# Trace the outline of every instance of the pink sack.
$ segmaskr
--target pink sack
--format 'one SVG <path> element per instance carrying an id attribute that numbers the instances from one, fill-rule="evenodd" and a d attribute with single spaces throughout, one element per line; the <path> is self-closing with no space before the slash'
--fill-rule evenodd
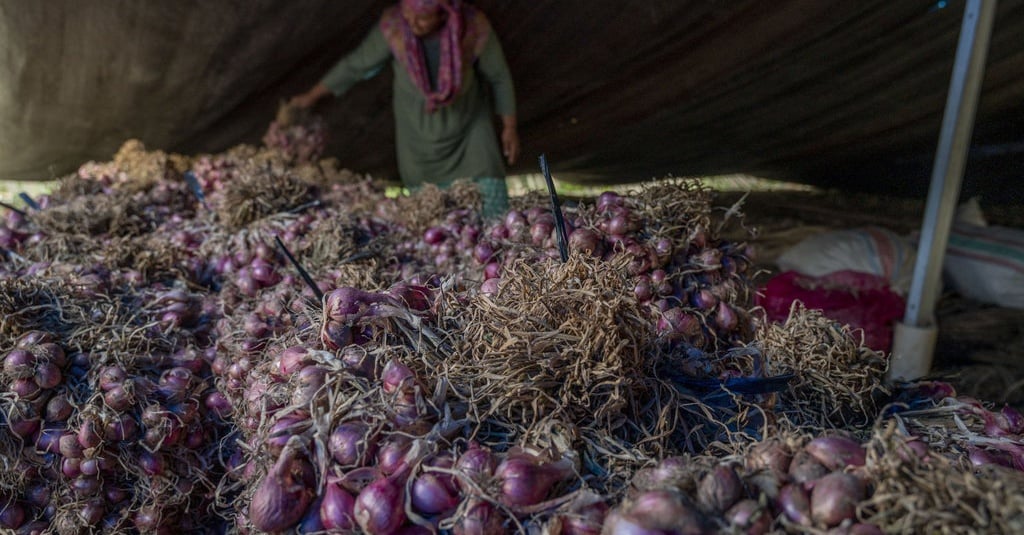
<path id="1" fill-rule="evenodd" d="M 756 300 L 756 304 L 764 308 L 770 321 L 783 322 L 787 319 L 794 301 L 801 301 L 807 308 L 822 310 L 826 316 L 838 322 L 864 331 L 864 345 L 879 351 L 891 351 L 893 323 L 903 317 L 906 300 L 891 290 L 887 279 L 873 274 L 844 270 L 817 277 L 805 275 L 792 271 L 782 273 L 772 278 L 761 290 Z"/>

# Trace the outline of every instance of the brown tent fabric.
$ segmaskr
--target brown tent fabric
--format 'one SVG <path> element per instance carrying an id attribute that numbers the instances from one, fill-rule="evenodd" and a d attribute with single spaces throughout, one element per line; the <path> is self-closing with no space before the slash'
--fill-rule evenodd
<path id="1" fill-rule="evenodd" d="M 591 0 L 537 0 L 526 2 L 476 0 L 492 20 L 510 62 L 517 87 L 524 158 L 513 172 L 535 172 L 537 154 L 547 153 L 555 171 L 593 182 L 628 182 L 666 174 L 683 175 L 742 172 L 842 186 L 924 191 L 937 137 L 963 10 L 963 2 L 865 0 L 857 2 L 782 0 L 600 2 Z M 227 0 L 218 2 L 110 0 L 0 0 L 0 179 L 47 179 L 67 173 L 88 159 L 108 160 L 124 140 L 137 137 L 149 147 L 188 153 L 220 151 L 240 142 L 257 143 L 281 100 L 306 88 L 371 29 L 387 0 Z M 1024 0 L 999 1 L 965 189 L 975 182 L 996 186 L 1020 175 L 1024 141 Z M 389 75 L 385 73 L 318 109 L 329 118 L 332 138 L 327 152 L 352 169 L 385 177 L 395 177 Z"/>

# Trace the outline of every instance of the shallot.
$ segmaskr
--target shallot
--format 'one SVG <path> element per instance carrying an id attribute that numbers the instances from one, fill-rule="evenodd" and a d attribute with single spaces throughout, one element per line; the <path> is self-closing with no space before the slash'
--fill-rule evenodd
<path id="1" fill-rule="evenodd" d="M 834 472 L 821 478 L 815 485 L 811 494 L 811 512 L 813 521 L 832 527 L 840 524 L 842 521 L 855 518 L 857 504 L 865 498 L 865 485 L 856 475 L 842 472 Z"/>
<path id="2" fill-rule="evenodd" d="M 395 479 L 383 478 L 375 481 L 366 486 L 356 497 L 353 512 L 356 521 L 361 529 L 369 535 L 390 534 L 397 530 L 406 521 L 404 489 Z"/>
<path id="3" fill-rule="evenodd" d="M 812 440 L 803 448 L 829 470 L 840 470 L 850 466 L 856 467 L 865 465 L 866 453 L 863 447 L 854 440 L 838 436 L 819 437 Z"/>
<path id="4" fill-rule="evenodd" d="M 501 493 L 499 499 L 505 504 L 512 507 L 519 507 L 533 505 L 543 500 L 554 485 L 570 477 L 573 473 L 573 463 L 567 459 L 563 459 L 553 462 L 547 462 L 528 454 L 509 454 L 495 469 L 494 474 L 501 485 Z"/>
<path id="5" fill-rule="evenodd" d="M 263 531 L 272 532 L 283 531 L 295 525 L 305 514 L 315 495 L 314 487 L 316 479 L 314 468 L 306 458 L 299 454 L 298 448 L 286 446 L 278 460 L 258 485 L 249 506 L 249 518 L 255 527 Z"/>
<path id="6" fill-rule="evenodd" d="M 355 498 L 338 483 L 333 481 L 327 483 L 319 509 L 320 520 L 325 528 L 329 530 L 350 530 L 356 526 L 354 512 Z"/>
<path id="7" fill-rule="evenodd" d="M 701 480 L 697 490 L 697 503 L 706 513 L 723 513 L 744 496 L 743 483 L 736 471 L 730 466 L 720 465 Z"/>

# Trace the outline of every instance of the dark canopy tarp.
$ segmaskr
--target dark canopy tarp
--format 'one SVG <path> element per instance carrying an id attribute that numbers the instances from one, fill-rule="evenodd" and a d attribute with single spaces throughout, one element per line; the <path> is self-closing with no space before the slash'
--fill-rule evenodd
<path id="1" fill-rule="evenodd" d="M 598 2 L 590 0 L 536 0 L 528 2 L 476 0 L 489 15 L 504 45 L 517 86 L 525 157 L 515 171 L 534 172 L 537 153 L 547 152 L 557 172 L 580 172 L 594 181 L 623 182 L 659 175 L 744 172 L 859 189 L 883 188 L 918 193 L 926 189 L 964 2 L 864 0 L 856 3 L 785 0 Z M 280 100 L 305 88 L 365 35 L 388 2 L 379 0 L 228 0 L 215 2 L 108 0 L 0 0 L 0 179 L 46 179 L 66 173 L 87 159 L 108 160 L 126 138 L 139 138 L 149 147 L 188 153 L 221 151 L 239 142 L 258 142 Z M 965 187 L 1000 191 L 1021 174 L 1024 149 L 1024 0 L 1001 0 L 996 19 Z M 319 108 L 331 120 L 331 153 L 351 168 L 383 176 L 395 176 L 389 75 L 362 84 L 345 97 Z"/>

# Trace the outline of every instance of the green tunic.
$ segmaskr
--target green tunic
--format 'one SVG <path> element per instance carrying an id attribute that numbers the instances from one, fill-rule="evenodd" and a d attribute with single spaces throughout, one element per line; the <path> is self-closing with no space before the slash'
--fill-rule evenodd
<path id="1" fill-rule="evenodd" d="M 337 96 L 341 96 L 358 82 L 375 76 L 390 60 L 394 74 L 393 106 L 395 117 L 397 162 L 404 186 L 415 188 L 426 183 L 445 185 L 458 178 L 504 178 L 505 170 L 484 83 L 490 84 L 494 98 L 494 112 L 501 115 L 515 114 L 514 89 L 510 72 L 499 42 L 493 32 L 489 35 L 479 58 L 465 71 L 459 96 L 449 105 L 430 113 L 425 110 L 425 98 L 403 66 L 395 60 L 380 27 L 376 26 L 359 46 L 335 65 L 321 82 Z M 435 43 L 423 42 L 427 57 L 437 54 Z M 427 63 L 433 79 L 437 62 L 435 57 L 428 57 Z"/>

